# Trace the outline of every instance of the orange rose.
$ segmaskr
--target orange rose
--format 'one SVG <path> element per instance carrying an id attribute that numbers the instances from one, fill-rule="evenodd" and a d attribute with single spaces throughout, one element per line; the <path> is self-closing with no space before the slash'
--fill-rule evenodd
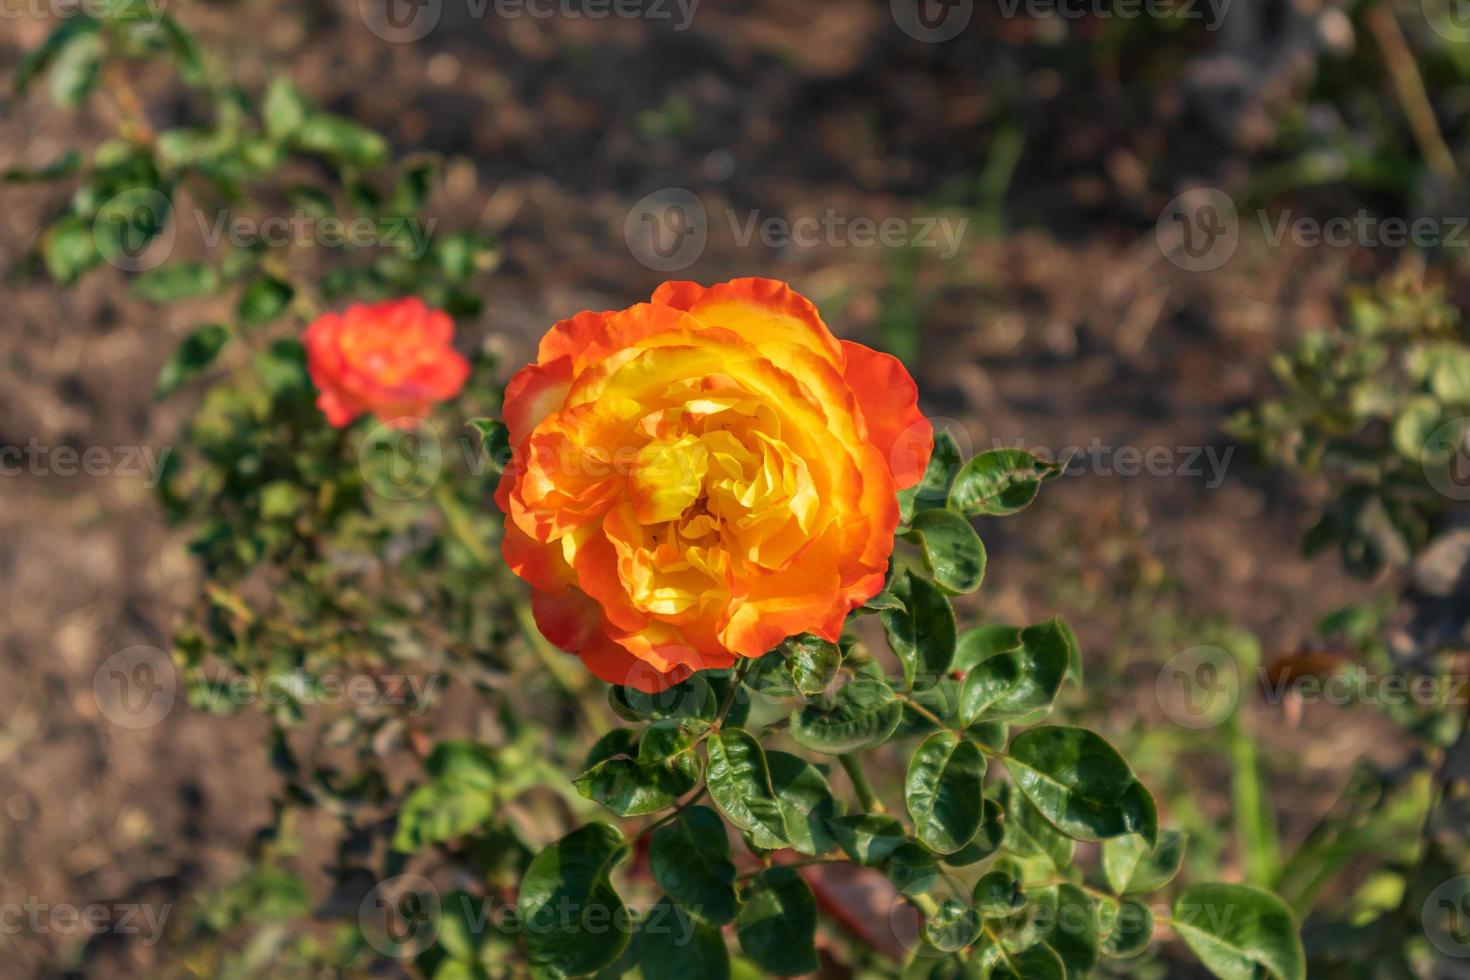
<path id="1" fill-rule="evenodd" d="M 428 307 L 416 296 L 369 305 L 353 304 L 341 313 L 324 313 L 309 326 L 304 338 L 310 375 L 319 392 L 317 403 L 332 426 L 344 427 L 369 410 L 385 423 L 405 428 L 429 413 L 432 404 L 456 396 L 469 374 L 469 363 L 451 347 L 453 324 L 447 313 Z"/>
<path id="2" fill-rule="evenodd" d="M 532 586 L 534 616 L 547 639 L 581 658 L 599 678 L 647 691 L 659 691 L 702 669 L 731 667 L 737 657 L 759 657 L 790 635 L 809 632 L 835 641 L 849 612 L 881 590 L 899 516 L 895 493 L 921 479 L 932 449 L 932 429 L 917 407 L 917 386 L 896 358 L 832 336 L 813 304 L 781 282 L 751 278 L 706 288 L 690 282 L 665 282 L 648 302 L 615 312 L 584 312 L 555 325 L 540 343 L 537 360 L 517 373 L 507 386 L 504 412 L 515 457 L 498 487 L 497 502 L 508 516 L 502 550 L 509 566 Z"/>

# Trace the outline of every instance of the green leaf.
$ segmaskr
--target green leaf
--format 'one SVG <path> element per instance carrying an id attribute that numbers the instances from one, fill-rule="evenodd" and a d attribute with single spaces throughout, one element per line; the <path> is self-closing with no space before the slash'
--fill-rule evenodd
<path id="1" fill-rule="evenodd" d="M 34 50 L 21 59 L 14 80 L 16 95 L 23 95 L 32 83 L 44 73 L 65 49 L 82 36 L 95 33 L 99 27 L 98 21 L 86 16 L 76 16 L 65 20 Z"/>
<path id="2" fill-rule="evenodd" d="M 230 333 L 226 327 L 216 324 L 209 324 L 198 328 L 183 339 L 173 355 L 160 371 L 155 390 L 155 398 L 166 398 L 183 384 L 208 368 L 229 339 Z"/>
<path id="3" fill-rule="evenodd" d="M 512 458 L 512 448 L 509 444 L 509 435 L 508 428 L 502 421 L 486 418 L 471 419 L 467 424 L 476 430 L 481 437 L 484 450 L 488 458 L 490 472 L 497 475 L 501 474 Z"/>
<path id="4" fill-rule="evenodd" d="M 1007 869 L 1000 868 L 989 871 L 978 879 L 973 889 L 973 904 L 985 919 L 1004 918 L 1023 907 L 1026 903 L 1021 880 Z"/>
<path id="5" fill-rule="evenodd" d="M 312 112 L 311 104 L 304 94 L 288 80 L 278 76 L 269 86 L 262 103 L 261 113 L 267 134 L 272 138 L 278 140 L 290 139 L 296 135 Z"/>
<path id="6" fill-rule="evenodd" d="M 942 430 L 935 433 L 933 449 L 926 471 L 918 484 L 898 492 L 901 520 L 907 523 L 916 511 L 934 507 L 943 507 L 948 498 L 951 485 L 961 466 L 962 455 L 952 436 Z"/>
<path id="7" fill-rule="evenodd" d="M 581 795 L 624 817 L 649 813 L 674 805 L 680 797 L 697 787 L 700 776 L 700 767 L 692 736 L 675 719 L 651 724 L 639 741 L 637 758 L 631 757 L 620 736 L 616 742 L 610 742 L 611 732 L 594 746 L 587 769 L 572 781 Z M 603 757 L 609 750 L 617 753 Z"/>
<path id="8" fill-rule="evenodd" d="M 975 744 L 946 731 L 932 735 L 923 742 L 910 760 L 906 781 L 906 804 L 920 842 L 939 854 L 949 854 L 959 850 L 973 838 L 981 825 L 983 809 L 983 780 L 986 769 L 984 756 Z"/>
<path id="9" fill-rule="evenodd" d="M 1211 972 L 1224 980 L 1303 980 L 1306 976 L 1305 958 L 1295 919 L 1288 907 L 1272 893 L 1250 886 L 1237 884 L 1200 884 L 1187 889 L 1174 904 L 1172 927 Z"/>
<path id="10" fill-rule="evenodd" d="M 0 182 L 17 184 L 46 182 L 75 174 L 82 168 L 83 156 L 77 150 L 68 150 L 55 160 L 35 171 L 17 167 L 10 168 L 0 173 Z"/>
<path id="11" fill-rule="evenodd" d="M 488 788 L 494 785 L 498 777 L 497 763 L 494 754 L 484 746 L 466 740 L 445 740 L 437 744 L 425 761 L 425 770 L 437 780 L 458 782 Z"/>
<path id="12" fill-rule="evenodd" d="M 773 788 L 767 761 L 759 742 L 744 730 L 735 728 L 718 731 L 706 742 L 709 760 L 706 780 L 710 795 L 720 810 L 731 823 L 750 834 L 757 846 L 772 849 L 788 846 L 787 831 L 780 803 Z"/>
<path id="13" fill-rule="evenodd" d="M 520 886 L 518 909 L 533 972 L 557 979 L 589 974 L 616 960 L 629 940 L 629 914 L 608 878 L 613 867 L 627 856 L 629 849 L 620 832 L 605 823 L 593 822 L 578 828 L 538 854 L 530 864 Z"/>
<path id="14" fill-rule="evenodd" d="M 729 857 L 729 844 L 725 825 L 716 812 L 706 807 L 696 805 L 687 807 L 676 816 L 673 822 L 655 832 L 650 843 L 649 859 L 652 876 L 669 896 L 692 915 L 712 925 L 723 925 L 733 921 L 736 911 L 736 869 Z"/>
<path id="15" fill-rule="evenodd" d="M 1058 831 L 1031 803 L 1023 793 L 1012 791 L 1012 787 L 1002 786 L 1005 813 L 1003 846 L 1007 849 L 1023 857 L 1042 859 L 1059 871 L 1071 864 L 1076 842 Z"/>
<path id="16" fill-rule="evenodd" d="M 817 768 L 799 757 L 785 752 L 771 750 L 765 752 L 773 788 L 781 808 L 790 845 L 803 855 L 816 856 L 833 848 L 835 843 L 827 830 L 827 822 L 838 814 L 838 804 L 826 779 Z"/>
<path id="17" fill-rule="evenodd" d="M 1056 887 L 1056 912 L 1051 917 L 1051 927 L 1043 938 L 1063 962 L 1069 977 L 1087 977 L 1096 966 L 1100 956 L 1101 932 L 1098 912 L 1094 901 L 1075 884 L 1065 883 Z"/>
<path id="18" fill-rule="evenodd" d="M 1078 840 L 1094 841 L 1138 832 L 1151 844 L 1158 840 L 1158 821 L 1155 801 L 1122 757 L 1100 735 L 1078 727 L 1042 726 L 1020 733 L 1011 742 L 1005 764 L 1016 784 L 1046 819 L 1068 836 Z"/>
<path id="19" fill-rule="evenodd" d="M 399 812 L 393 840 L 393 849 L 401 853 L 414 853 L 432 844 L 465 835 L 484 824 L 494 813 L 495 801 L 489 789 L 471 783 L 434 781 L 417 788 L 409 794 Z"/>
<path id="20" fill-rule="evenodd" d="M 1102 946 L 1103 955 L 1116 958 L 1128 958 L 1141 954 L 1151 942 L 1154 929 L 1154 917 L 1150 908 L 1144 903 L 1134 899 L 1126 899 L 1119 903 L 1117 910 L 1112 914 Z"/>
<path id="21" fill-rule="evenodd" d="M 785 640 L 781 647 L 787 670 L 797 691 L 804 696 L 817 696 L 826 690 L 832 683 L 842 662 L 842 653 L 837 645 L 819 637 L 807 634 Z"/>
<path id="22" fill-rule="evenodd" d="M 987 560 L 984 545 L 967 519 L 952 510 L 935 508 L 921 511 L 915 515 L 907 536 L 921 545 L 926 563 L 936 583 L 949 592 L 959 594 L 971 593 L 980 587 L 985 571 Z"/>
<path id="23" fill-rule="evenodd" d="M 982 923 L 976 910 L 951 898 L 942 903 L 933 915 L 926 916 L 922 925 L 922 935 L 929 944 L 944 952 L 955 952 L 972 944 L 979 936 Z"/>
<path id="24" fill-rule="evenodd" d="M 991 947 L 987 952 L 987 958 L 995 957 L 995 961 L 985 980 L 1069 980 L 1066 969 L 1057 953 L 1044 943 L 1038 943 L 1018 953 L 1012 954 L 1002 952 L 1000 947 Z"/>
<path id="25" fill-rule="evenodd" d="M 856 677 L 836 691 L 830 705 L 807 704 L 792 714 L 790 728 L 792 737 L 804 747 L 827 754 L 836 755 L 857 751 L 882 742 L 890 736 L 900 720 L 902 706 L 889 686 L 881 680 L 869 677 Z"/>
<path id="26" fill-rule="evenodd" d="M 134 278 L 131 284 L 131 291 L 141 298 L 154 303 L 164 303 L 211 294 L 219 290 L 220 282 L 218 274 L 213 267 L 197 262 L 178 262 L 143 272 Z"/>
<path id="27" fill-rule="evenodd" d="M 887 860 L 897 849 L 909 840 L 901 823 L 891 816 L 880 814 L 856 814 L 834 818 L 828 822 L 830 833 L 844 852 L 856 862 L 864 866 L 875 867 Z"/>
<path id="28" fill-rule="evenodd" d="M 890 646 L 903 665 L 905 687 L 910 690 L 926 690 L 939 682 L 949 670 L 955 653 L 956 631 L 954 612 L 947 597 L 931 581 L 907 571 L 894 581 L 894 592 L 905 604 L 903 611 L 886 611 L 879 614 Z"/>
<path id="29" fill-rule="evenodd" d="M 1061 474 L 1063 467 L 1058 464 L 1044 461 L 1030 453 L 1017 448 L 1001 448 L 980 453 L 964 466 L 956 477 L 950 491 L 948 502 L 950 508 L 970 517 L 982 515 L 1003 516 L 1020 511 L 1034 500 L 1042 483 Z"/>
<path id="30" fill-rule="evenodd" d="M 479 950 L 485 939 L 485 932 L 489 923 L 488 919 L 480 917 L 476 912 L 484 906 L 481 900 L 465 891 L 456 889 L 442 895 L 437 905 L 438 916 L 434 935 L 436 944 L 444 953 L 455 960 L 472 963 L 477 959 Z M 442 969 L 434 975 L 442 976 Z"/>
<path id="31" fill-rule="evenodd" d="M 41 241 L 40 251 L 48 273 L 57 284 L 64 286 L 71 285 L 85 272 L 99 265 L 103 260 L 91 228 L 74 215 L 66 215 L 55 222 L 47 229 Z"/>
<path id="32" fill-rule="evenodd" d="M 1061 687 L 1066 674 L 1069 652 L 1066 636 L 1059 621 L 1053 619 L 1020 631 L 1020 646 L 1002 651 L 975 663 L 966 676 L 960 691 L 960 718 L 965 727 L 982 720 L 992 722 L 1028 719 L 1049 709 Z M 960 645 L 969 647 L 1008 642 L 1008 636 L 992 631 L 973 638 L 968 630 Z"/>
<path id="33" fill-rule="evenodd" d="M 269 276 L 263 276 L 250 282 L 244 290 L 237 304 L 237 316 L 244 326 L 261 326 L 272 322 L 280 317 L 287 309 L 294 295 L 292 287 L 286 283 Z"/>
<path id="34" fill-rule="evenodd" d="M 977 664 L 997 654 L 1018 649 L 1022 644 L 1020 628 L 1002 624 L 988 624 L 966 630 L 957 637 L 956 653 L 952 668 L 957 671 L 968 672 Z"/>
<path id="35" fill-rule="evenodd" d="M 159 26 L 163 31 L 169 43 L 170 51 L 182 77 L 186 83 L 193 85 L 203 85 L 208 79 L 202 52 L 195 38 L 180 25 L 176 18 L 165 12 L 159 19 Z"/>
<path id="36" fill-rule="evenodd" d="M 982 809 L 982 819 L 980 829 L 972 839 L 958 851 L 942 856 L 942 860 L 947 866 L 958 867 L 972 865 L 989 857 L 999 849 L 1004 841 L 1006 828 L 1004 808 L 996 800 L 985 799 Z"/>
<path id="37" fill-rule="evenodd" d="M 1168 884 L 1180 870 L 1186 852 L 1187 835 L 1181 831 L 1165 829 L 1160 832 L 1157 843 L 1152 847 L 1139 835 L 1128 835 L 1109 839 L 1102 844 L 1103 867 L 1110 887 L 1116 895 L 1153 892 Z"/>
<path id="38" fill-rule="evenodd" d="M 655 693 L 647 693 L 631 687 L 614 686 L 609 689 L 609 703 L 616 714 L 630 721 L 671 718 L 683 718 L 714 721 L 719 709 L 719 701 L 704 672 L 694 674 L 681 683 Z"/>
<path id="39" fill-rule="evenodd" d="M 1430 448 L 1429 441 L 1441 424 L 1442 412 L 1440 401 L 1431 395 L 1420 395 L 1407 403 L 1394 421 L 1391 434 L 1394 446 L 1403 457 L 1417 463 L 1423 462 Z"/>
<path id="40" fill-rule="evenodd" d="M 349 166 L 361 169 L 370 169 L 382 165 L 388 157 L 388 144 L 380 135 L 346 118 L 326 113 L 313 113 L 301 122 L 293 133 L 293 143 L 300 150 L 325 157 L 340 166 Z"/>
<path id="41" fill-rule="evenodd" d="M 78 33 L 58 52 L 52 65 L 49 86 L 52 99 L 59 106 L 66 108 L 76 108 L 95 87 L 98 79 L 105 46 L 100 34 L 94 32 Z"/>
<path id="42" fill-rule="evenodd" d="M 645 978 L 666 977 L 693 980 L 728 980 L 731 971 L 730 956 L 722 935 L 718 928 L 692 918 L 682 909 L 665 898 L 652 908 L 639 929 L 639 963 Z"/>
<path id="43" fill-rule="evenodd" d="M 935 856 L 922 846 L 907 841 L 897 846 L 887 860 L 885 870 L 890 880 L 901 893 L 910 897 L 930 892 L 940 880 L 940 870 Z"/>
<path id="44" fill-rule="evenodd" d="M 818 966 L 815 944 L 816 904 L 810 889 L 796 871 L 787 867 L 777 866 L 764 870 L 748 884 L 742 895 L 743 904 L 736 921 L 736 927 L 742 949 L 754 963 L 769 974 L 777 976 L 796 976 L 814 971 Z"/>

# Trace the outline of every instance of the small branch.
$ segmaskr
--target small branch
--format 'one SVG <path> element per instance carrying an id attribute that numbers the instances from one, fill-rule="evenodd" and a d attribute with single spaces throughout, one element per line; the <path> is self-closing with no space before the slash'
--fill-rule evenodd
<path id="1" fill-rule="evenodd" d="M 1423 79 L 1413 55 L 1398 25 L 1392 10 L 1386 3 L 1378 3 L 1367 12 L 1365 19 L 1382 51 L 1400 101 L 1416 140 L 1431 170 L 1440 177 L 1451 181 L 1458 176 L 1453 156 L 1442 134 L 1426 91 Z"/>
<path id="2" fill-rule="evenodd" d="M 886 809 L 874 790 L 863 768 L 859 757 L 850 753 L 844 753 L 837 756 L 853 785 L 855 791 L 864 810 L 869 813 L 878 814 L 886 813 Z"/>

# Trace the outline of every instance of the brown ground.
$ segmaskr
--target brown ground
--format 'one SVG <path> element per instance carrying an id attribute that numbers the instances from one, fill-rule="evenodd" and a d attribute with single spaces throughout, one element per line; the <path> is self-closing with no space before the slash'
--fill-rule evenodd
<path id="1" fill-rule="evenodd" d="M 349 0 L 331 4 L 190 5 L 180 11 L 251 91 L 283 70 L 325 103 L 387 131 L 399 149 L 428 149 L 457 158 L 435 204 L 446 227 L 479 226 L 501 237 L 505 262 L 486 283 L 486 313 L 462 333 L 523 361 L 540 330 L 577 309 L 618 307 L 643 297 L 664 277 L 636 263 L 623 240 L 629 205 L 661 186 L 694 186 L 709 205 L 774 213 L 941 214 L 937 189 L 984 166 L 992 91 L 972 68 L 993 42 L 936 50 L 896 35 L 882 4 L 708 6 L 684 35 L 631 22 L 453 20 L 461 5 L 446 1 L 446 23 L 419 44 L 387 45 L 362 27 Z M 1331 250 L 1266 253 L 1246 245 L 1222 273 L 1204 276 L 1175 269 L 1153 244 L 1152 217 L 1190 171 L 1149 176 L 1140 145 L 1168 156 L 1179 131 L 1166 124 L 1147 138 L 1110 131 L 1104 118 L 1063 135 L 1039 125 L 1011 194 L 1026 229 L 988 236 L 973 227 L 952 262 L 924 253 L 914 280 L 922 339 L 916 370 L 931 414 L 957 419 L 975 449 L 1001 444 L 1163 447 L 1230 446 L 1221 428 L 1231 411 L 1270 389 L 1263 361 L 1289 337 L 1329 322 L 1351 258 Z M 138 477 L 0 477 L 0 903 L 178 902 L 190 887 L 228 878 L 252 830 L 267 820 L 272 785 L 255 718 L 212 719 L 179 706 L 158 726 L 134 733 L 105 722 L 90 692 L 95 669 L 112 653 L 137 643 L 165 646 L 174 606 L 192 594 L 192 569 Z M 1322 612 L 1362 594 L 1328 558 L 1304 565 L 1295 544 L 1314 516 L 1312 504 L 1237 449 L 1218 489 L 1193 476 L 1079 476 L 1060 481 L 1025 515 L 982 530 L 992 551 L 986 608 L 1016 619 L 1050 614 L 1059 590 L 1040 553 L 1054 542 L 1090 542 L 1075 577 L 1089 590 L 1129 555 L 1176 578 L 1180 615 L 1220 614 L 1256 632 L 1268 650 L 1295 648 Z M 156 369 L 201 309 L 160 312 L 125 296 L 120 275 L 104 269 L 67 294 L 39 283 L 6 287 L 0 360 L 0 445 L 167 447 L 180 415 L 150 399 Z M 839 334 L 874 342 L 900 266 L 879 248 L 740 248 L 717 220 L 706 255 L 684 275 L 709 282 L 746 273 L 785 278 L 820 303 Z M 1298 729 L 1262 711 L 1263 738 L 1295 760 L 1278 778 L 1299 789 L 1282 832 L 1290 845 L 1357 755 L 1394 752 L 1370 723 L 1348 726 L 1313 711 Z M 41 163 L 112 124 L 105 103 L 76 120 L 56 113 L 39 93 L 0 114 L 0 166 Z M 9 189 L 0 196 L 0 264 L 13 265 L 64 190 Z M 80 935 L 0 934 L 5 975 L 30 975 L 71 965 Z M 688 133 L 664 143 L 639 136 L 639 114 L 664 106 L 674 92 L 694 108 Z M 43 35 L 39 22 L 6 22 L 0 41 L 0 72 Z M 1115 622 L 1072 614 L 1093 658 L 1106 656 Z M 1116 700 L 1154 713 L 1149 673 Z M 117 962 L 156 968 L 159 952 L 130 943 Z M 158 101 L 159 126 L 180 106 Z M 1092 209 L 1099 188 L 1116 203 Z M 1127 710 L 1110 723 L 1128 730 Z"/>

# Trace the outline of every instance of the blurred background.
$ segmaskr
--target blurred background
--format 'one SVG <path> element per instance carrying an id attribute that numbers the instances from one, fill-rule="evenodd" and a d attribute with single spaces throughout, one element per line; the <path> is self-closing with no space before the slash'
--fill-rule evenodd
<path id="1" fill-rule="evenodd" d="M 1372 705 L 1273 697 L 1261 681 L 1316 671 L 1351 655 L 1321 637 L 1322 616 L 1395 596 L 1412 575 L 1407 559 L 1351 572 L 1332 550 L 1304 558 L 1301 543 L 1333 498 L 1323 479 L 1286 472 L 1231 420 L 1284 390 L 1271 361 L 1311 332 L 1338 329 L 1356 291 L 1438 288 L 1451 309 L 1467 301 L 1470 15 L 1461 0 L 1178 0 L 1147 3 L 1022 0 L 670 0 L 615 7 L 592 2 L 168 0 L 224 71 L 250 93 L 285 75 L 322 105 L 386 134 L 395 152 L 443 155 L 446 175 L 428 201 L 439 232 L 472 231 L 492 238 L 495 254 L 474 282 L 484 308 L 459 322 L 458 346 L 495 354 L 502 382 L 555 319 L 642 300 L 665 278 L 781 277 L 815 301 L 836 333 L 898 354 L 918 378 L 924 407 L 969 453 L 1006 445 L 1073 458 L 1069 471 L 1020 517 L 983 527 L 991 568 L 973 613 L 1022 623 L 1060 612 L 1080 635 L 1089 675 L 1072 708 L 1124 749 L 1171 819 L 1194 834 L 1194 861 L 1225 877 L 1274 876 L 1341 801 L 1364 764 L 1389 773 L 1416 753 L 1414 741 Z M 233 878 L 280 785 L 263 750 L 265 719 L 177 709 L 142 730 L 109 723 L 92 692 L 100 664 L 133 645 L 164 646 L 198 573 L 152 496 L 183 409 L 152 401 L 153 382 L 179 337 L 211 315 L 211 300 L 160 309 L 127 294 L 123 271 L 105 268 L 67 293 L 17 274 L 5 280 L 0 347 L 0 446 L 33 450 L 0 478 L 0 901 L 54 906 L 130 902 L 183 911 Z M 189 951 L 140 936 L 0 923 L 0 973 L 150 975 L 180 971 Z M 40 91 L 19 95 L 0 89 L 0 168 L 36 168 L 116 127 L 109 101 L 64 114 Z M 1170 669 L 1197 674 L 1201 647 L 1229 651 L 1240 672 L 1226 696 L 1249 707 L 1229 724 L 1199 723 L 1170 699 Z M 0 187 L 0 265 L 18 269 L 67 188 Z M 0 0 L 0 68 L 11 72 L 75 4 Z M 189 108 L 165 77 L 141 72 L 131 81 L 154 127 L 172 126 Z M 1441 560 L 1449 608 L 1463 608 L 1463 550 Z M 180 220 L 175 248 L 192 255 L 208 248 L 209 226 Z M 1383 642 L 1413 646 L 1414 611 L 1384 617 Z M 1343 845 L 1344 894 L 1363 882 L 1351 867 L 1373 838 Z M 57 448 L 102 449 L 91 472 L 65 466 Z M 473 707 L 442 714 L 446 729 L 473 727 Z M 1419 242 L 1395 239 L 1388 218 L 1425 231 Z"/>

